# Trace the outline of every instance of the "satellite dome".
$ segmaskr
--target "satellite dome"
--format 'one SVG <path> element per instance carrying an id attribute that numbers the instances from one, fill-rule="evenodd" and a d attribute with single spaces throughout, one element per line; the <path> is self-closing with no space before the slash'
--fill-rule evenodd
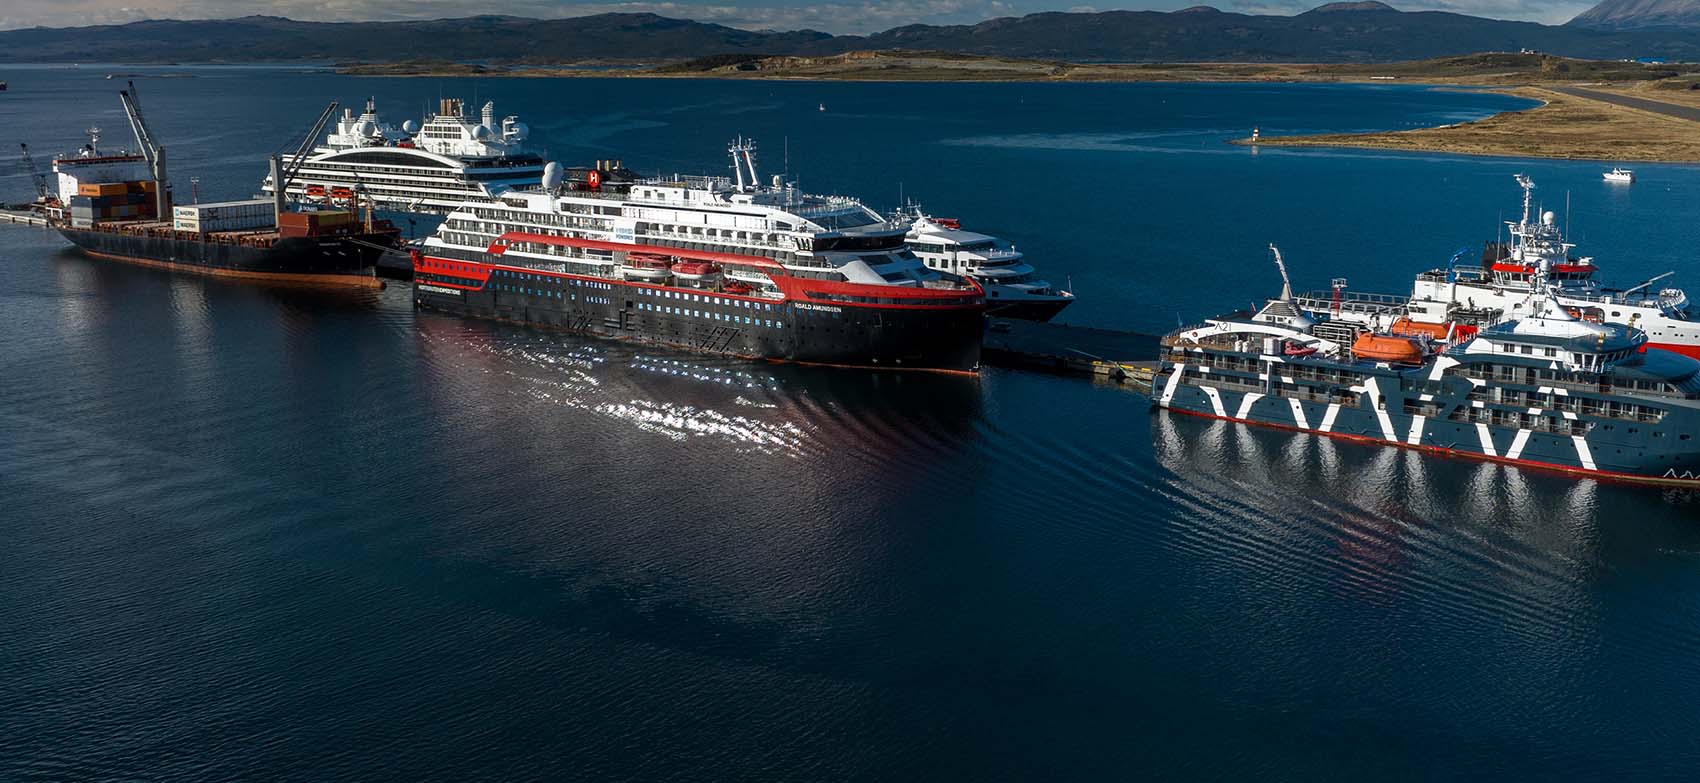
<path id="1" fill-rule="evenodd" d="M 1542 216 L 1542 221 L 1545 226 L 1553 226 L 1555 223 L 1555 213 L 1551 211 L 1545 211 Z"/>
<path id="2" fill-rule="evenodd" d="M 486 126 L 480 125 L 474 127 L 473 134 L 474 139 L 481 142 L 485 142 L 490 140 L 492 135 L 490 129 Z"/>
<path id="3" fill-rule="evenodd" d="M 516 121 L 508 124 L 507 134 L 510 138 L 516 141 L 523 141 L 529 137 L 529 128 L 525 123 Z"/>
<path id="4" fill-rule="evenodd" d="M 411 119 L 404 122 L 402 126 L 402 130 L 409 135 L 415 135 L 420 131 L 421 127 L 417 121 Z"/>
<path id="5" fill-rule="evenodd" d="M 544 189 L 550 191 L 557 189 L 561 184 L 564 177 L 564 172 L 559 162 L 550 162 L 545 166 L 541 181 L 541 183 Z"/>
<path id="6" fill-rule="evenodd" d="M 376 135 L 378 131 L 377 125 L 373 122 L 368 120 L 360 122 L 356 128 L 356 133 L 361 136 L 366 137 L 370 137 Z"/>

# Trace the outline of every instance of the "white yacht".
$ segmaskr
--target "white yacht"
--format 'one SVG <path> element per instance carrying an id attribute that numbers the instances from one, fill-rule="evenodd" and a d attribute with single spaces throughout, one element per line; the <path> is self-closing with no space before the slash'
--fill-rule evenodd
<path id="1" fill-rule="evenodd" d="M 1074 295 L 1038 278 L 1034 268 L 1023 260 L 1023 254 L 1007 241 L 961 228 L 960 222 L 954 219 L 931 217 L 912 209 L 904 217 L 912 221 L 907 239 L 910 249 L 927 265 L 935 269 L 972 278 L 985 289 L 987 316 L 1047 321 L 1074 301 Z"/>
<path id="2" fill-rule="evenodd" d="M 468 116 L 461 99 L 441 99 L 437 111 L 421 123 L 410 120 L 398 127 L 382 121 L 371 98 L 360 115 L 347 108 L 323 144 L 310 151 L 287 191 L 291 200 L 302 203 L 351 203 L 357 190 L 362 201 L 381 209 L 446 215 L 467 200 L 487 198 L 503 191 L 537 189 L 546 162 L 540 155 L 523 150 L 530 129 L 513 115 L 496 119 L 493 103 L 485 102 L 478 118 Z M 269 175 L 261 188 L 269 196 L 273 189 Z"/>
<path id="3" fill-rule="evenodd" d="M 1603 174 L 1603 179 L 1610 182 L 1627 183 L 1631 183 L 1635 180 L 1633 170 L 1615 167 L 1612 170 Z"/>

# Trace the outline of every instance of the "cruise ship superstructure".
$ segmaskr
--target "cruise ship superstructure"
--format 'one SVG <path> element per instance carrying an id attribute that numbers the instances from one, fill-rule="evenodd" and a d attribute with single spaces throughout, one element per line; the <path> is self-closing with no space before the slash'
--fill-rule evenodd
<path id="1" fill-rule="evenodd" d="M 928 268 L 904 244 L 909 225 L 887 220 L 855 198 L 806 194 L 778 176 L 765 185 L 758 176 L 752 145 L 740 141 L 730 148 L 733 176 L 639 177 L 607 160 L 592 169 L 565 170 L 551 162 L 539 190 L 506 192 L 492 199 L 467 203 L 451 213 L 414 259 L 415 301 L 419 307 L 666 345 L 699 352 L 845 366 L 964 371 L 977 369 L 984 308 L 983 290 L 970 279 Z"/>
<path id="2" fill-rule="evenodd" d="M 515 116 L 497 118 L 493 103 L 485 102 L 478 117 L 469 116 L 461 99 L 445 98 L 422 123 L 410 119 L 398 127 L 382 121 L 371 98 L 360 115 L 347 108 L 323 143 L 304 156 L 298 175 L 285 190 L 291 201 L 310 203 L 351 203 L 358 191 L 360 199 L 381 209 L 446 215 L 463 202 L 510 190 L 538 188 L 545 164 L 543 157 L 524 148 L 530 129 Z M 269 195 L 274 188 L 269 176 L 261 187 Z"/>
<path id="3" fill-rule="evenodd" d="M 1648 345 L 1700 358 L 1700 321 L 1695 321 L 1686 292 L 1674 287 L 1654 287 L 1670 273 L 1626 289 L 1610 289 L 1594 280 L 1599 268 L 1591 257 L 1573 256 L 1575 245 L 1567 241 L 1552 212 L 1536 210 L 1533 200 L 1534 184 L 1527 176 L 1516 176 L 1523 193 L 1521 219 L 1506 222 L 1510 241 L 1488 243 L 1480 266 L 1459 266 L 1455 255 L 1452 264 L 1417 275 L 1410 296 L 1344 292 L 1344 281 L 1337 281 L 1335 290 L 1312 292 L 1297 297 L 1298 305 L 1308 313 L 1444 337 L 1457 329 L 1469 331 L 1526 315 L 1537 290 L 1580 319 L 1629 325 L 1647 334 Z"/>

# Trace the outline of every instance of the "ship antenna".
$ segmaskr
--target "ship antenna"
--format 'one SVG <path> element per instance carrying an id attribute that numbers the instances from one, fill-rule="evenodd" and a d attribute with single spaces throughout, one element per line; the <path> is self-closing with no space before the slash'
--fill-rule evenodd
<path id="1" fill-rule="evenodd" d="M 1566 210 L 1564 232 L 1563 240 L 1568 241 L 1571 224 L 1571 191 L 1566 189 Z"/>
<path id="2" fill-rule="evenodd" d="M 1515 175 L 1515 179 L 1524 190 L 1522 223 L 1526 226 L 1529 225 L 1532 205 L 1532 193 L 1536 187 L 1531 178 L 1524 174 L 1519 173 Z"/>
<path id="3" fill-rule="evenodd" d="M 1283 286 L 1281 296 L 1281 301 L 1292 301 L 1293 295 L 1289 277 L 1281 253 L 1276 245 L 1272 243 L 1268 245 L 1274 256 L 1274 260 L 1283 281 Z"/>

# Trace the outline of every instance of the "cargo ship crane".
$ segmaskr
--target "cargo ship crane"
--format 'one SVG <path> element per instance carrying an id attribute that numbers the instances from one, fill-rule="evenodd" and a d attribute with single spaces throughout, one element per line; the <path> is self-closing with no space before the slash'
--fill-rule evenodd
<path id="1" fill-rule="evenodd" d="M 36 190 L 38 202 L 45 203 L 48 197 L 48 187 L 46 175 L 38 170 L 29 151 L 27 143 L 20 143 L 22 165 L 28 173 Z"/>
<path id="2" fill-rule="evenodd" d="M 164 147 L 157 143 L 153 134 L 145 122 L 139 106 L 139 97 L 133 82 L 129 82 L 127 90 L 119 91 L 127 117 L 142 153 L 149 166 L 156 185 L 155 206 L 157 215 L 171 215 L 171 201 L 166 173 L 166 156 Z"/>
<path id="3" fill-rule="evenodd" d="M 285 210 L 285 201 L 288 187 L 293 181 L 307 159 L 307 154 L 338 107 L 338 102 L 332 101 L 320 116 L 294 152 L 287 167 L 283 165 L 280 155 L 282 149 L 270 156 L 270 172 L 273 185 L 274 211 L 280 216 Z"/>

